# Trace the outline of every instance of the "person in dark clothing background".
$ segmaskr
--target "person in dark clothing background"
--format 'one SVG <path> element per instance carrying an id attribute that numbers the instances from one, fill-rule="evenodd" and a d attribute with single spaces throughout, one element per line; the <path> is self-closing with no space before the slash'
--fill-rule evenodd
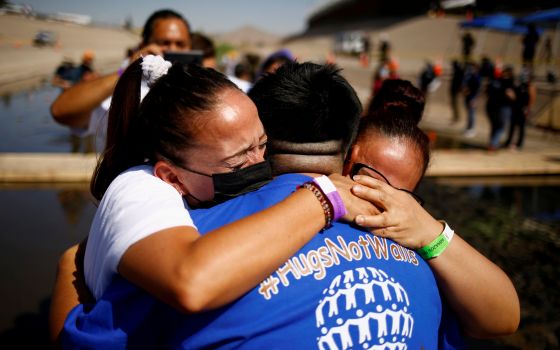
<path id="1" fill-rule="evenodd" d="M 536 50 L 536 47 L 540 37 L 535 25 L 531 22 L 527 27 L 528 29 L 526 34 L 523 38 L 522 62 L 527 66 L 532 67 L 535 54 Z"/>

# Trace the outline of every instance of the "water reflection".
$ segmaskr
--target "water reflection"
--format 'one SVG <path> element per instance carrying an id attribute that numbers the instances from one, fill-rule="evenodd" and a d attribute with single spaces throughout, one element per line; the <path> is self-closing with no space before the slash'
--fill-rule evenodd
<path id="1" fill-rule="evenodd" d="M 61 90 L 46 83 L 36 87 L 20 93 L 2 95 L 2 103 L 0 107 L 0 152 L 90 152 L 102 149 L 103 142 L 92 137 L 82 139 L 72 135 L 69 128 L 58 124 L 53 120 L 50 114 L 50 106 Z"/>
<path id="2" fill-rule="evenodd" d="M 0 261 L 0 272 L 4 276 L 13 276 L 4 282 L 0 293 L 0 348 L 47 348 L 47 311 L 55 275 L 57 261 L 63 250 L 86 237 L 95 209 L 88 192 L 87 184 L 73 185 L 46 185 L 52 188 L 39 186 L 33 187 L 17 185 L 4 185 L 0 185 L 0 220 L 4 228 L 0 236 L 0 245 L 3 251 Z"/>
<path id="3" fill-rule="evenodd" d="M 446 219 L 461 236 L 498 265 L 510 276 L 519 294 L 521 303 L 521 324 L 519 330 L 514 335 L 495 340 L 469 341 L 469 349 L 556 349 L 560 341 L 560 325 L 558 321 L 558 310 L 560 310 L 560 271 L 558 267 L 560 263 L 560 207 L 560 177 L 544 177 L 531 180 L 527 178 L 514 178 L 502 179 L 502 184 L 498 185 L 499 180 L 492 184 L 484 184 L 481 180 L 471 179 L 462 184 L 455 179 L 446 184 L 443 180 L 429 179 L 418 192 L 426 199 L 426 207 L 437 217 Z"/>
<path id="4" fill-rule="evenodd" d="M 12 97 L 11 93 L 7 93 L 3 95 L 2 94 L 1 98 L 3 105 L 3 107 L 10 107 L 11 103 Z"/>

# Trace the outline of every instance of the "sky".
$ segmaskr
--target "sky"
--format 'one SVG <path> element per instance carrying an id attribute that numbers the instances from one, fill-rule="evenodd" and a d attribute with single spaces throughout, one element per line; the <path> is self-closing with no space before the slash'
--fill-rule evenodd
<path id="1" fill-rule="evenodd" d="M 164 8 L 171 8 L 183 14 L 188 20 L 194 30 L 209 33 L 220 33 L 234 30 L 245 25 L 251 25 L 269 32 L 282 35 L 293 34 L 303 31 L 306 27 L 306 20 L 313 11 L 331 1 L 328 0 L 174 0 L 160 1 L 138 0 L 12 0 L 13 4 L 30 4 L 36 12 L 45 13 L 66 12 L 87 15 L 91 16 L 94 22 L 117 24 L 123 24 L 127 17 L 132 17 L 134 27 L 141 27 L 149 15 L 156 10 Z"/>

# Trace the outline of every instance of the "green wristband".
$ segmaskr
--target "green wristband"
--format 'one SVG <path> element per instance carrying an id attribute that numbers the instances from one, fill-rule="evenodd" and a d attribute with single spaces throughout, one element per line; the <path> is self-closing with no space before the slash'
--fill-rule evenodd
<path id="1" fill-rule="evenodd" d="M 450 228 L 446 222 L 442 221 L 444 228 L 443 232 L 439 235 L 431 242 L 427 245 L 423 247 L 416 250 L 419 255 L 426 260 L 428 260 L 436 257 L 443 253 L 443 251 L 447 248 L 453 237 L 454 231 Z"/>

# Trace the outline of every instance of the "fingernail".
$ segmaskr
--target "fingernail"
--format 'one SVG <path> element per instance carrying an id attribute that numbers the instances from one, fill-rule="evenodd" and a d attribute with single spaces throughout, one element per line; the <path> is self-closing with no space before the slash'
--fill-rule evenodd
<path id="1" fill-rule="evenodd" d="M 364 222 L 364 217 L 360 215 L 356 216 L 355 220 L 357 224 L 362 225 Z"/>
<path id="2" fill-rule="evenodd" d="M 356 185 L 355 184 L 352 188 L 353 192 L 357 193 L 363 191 L 363 190 L 362 186 Z"/>
<path id="3" fill-rule="evenodd" d="M 358 181 L 360 179 L 360 175 L 355 175 L 351 178 L 355 181 Z"/>

